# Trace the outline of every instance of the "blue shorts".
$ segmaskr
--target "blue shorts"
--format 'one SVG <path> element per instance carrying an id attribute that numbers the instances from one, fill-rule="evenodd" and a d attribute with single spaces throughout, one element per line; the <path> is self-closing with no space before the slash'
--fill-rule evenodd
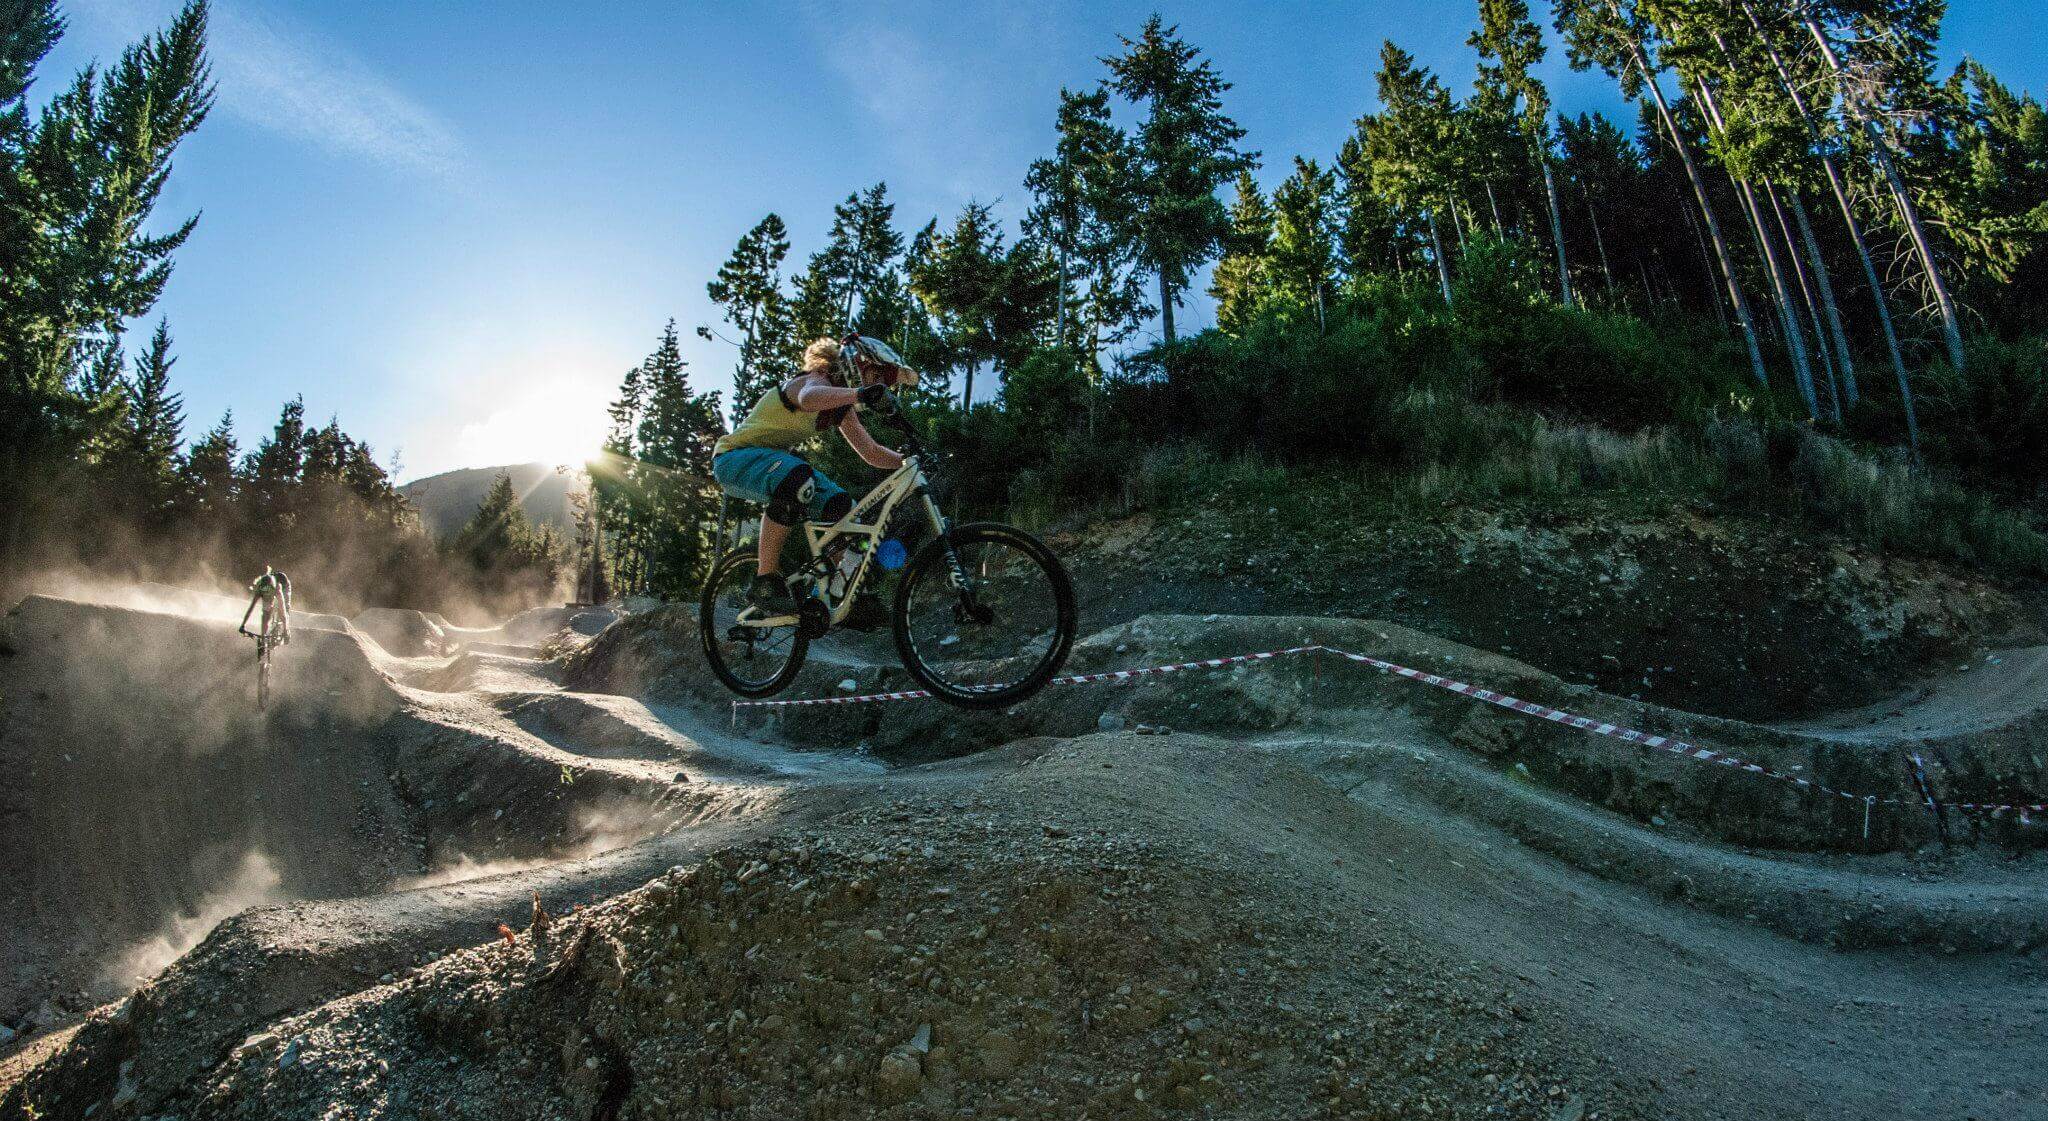
<path id="1" fill-rule="evenodd" d="M 792 472 L 802 469 L 809 471 L 812 484 L 787 497 L 793 502 L 803 502 L 808 520 L 822 521 L 827 503 L 846 492 L 829 478 L 813 469 L 800 457 L 790 452 L 765 447 L 736 448 L 718 455 L 713 462 L 713 476 L 728 495 L 764 505 L 769 504 Z"/>

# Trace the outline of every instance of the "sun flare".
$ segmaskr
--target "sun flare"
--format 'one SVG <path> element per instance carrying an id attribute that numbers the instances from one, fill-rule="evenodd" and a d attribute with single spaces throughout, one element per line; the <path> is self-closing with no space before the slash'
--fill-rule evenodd
<path id="1" fill-rule="evenodd" d="M 472 465 L 494 465 L 533 462 L 580 467 L 599 452 L 605 436 L 607 398 L 601 389 L 557 385 L 528 387 L 507 400 L 481 403 L 481 418 L 464 425 L 456 435 L 452 461 Z"/>

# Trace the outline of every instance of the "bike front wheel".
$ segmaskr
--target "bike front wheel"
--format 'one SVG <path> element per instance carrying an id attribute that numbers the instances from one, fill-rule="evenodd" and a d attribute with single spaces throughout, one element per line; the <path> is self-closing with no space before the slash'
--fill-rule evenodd
<path id="1" fill-rule="evenodd" d="M 258 693 L 259 709 L 267 710 L 270 697 L 271 653 L 267 644 L 259 640 L 258 649 Z"/>
<path id="2" fill-rule="evenodd" d="M 739 622 L 739 616 L 751 606 L 748 595 L 757 567 L 755 553 L 748 550 L 730 552 L 714 566 L 700 599 L 700 637 L 706 658 L 715 675 L 729 690 L 743 697 L 756 698 L 773 695 L 787 686 L 801 668 L 809 642 L 795 625 L 765 628 Z"/>
<path id="3" fill-rule="evenodd" d="M 893 614 L 895 639 L 906 670 L 937 698 L 967 708 L 998 708 L 1022 701 L 1045 686 L 1064 663 L 1075 639 L 1076 611 L 1071 581 L 1062 564 L 1043 543 L 1020 530 L 993 522 L 962 525 L 927 543 L 910 562 L 899 584 Z"/>

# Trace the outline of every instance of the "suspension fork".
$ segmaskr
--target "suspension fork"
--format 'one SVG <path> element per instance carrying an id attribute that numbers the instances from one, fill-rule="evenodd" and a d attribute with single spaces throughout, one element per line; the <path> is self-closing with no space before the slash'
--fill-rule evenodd
<path id="1" fill-rule="evenodd" d="M 920 486 L 919 495 L 925 506 L 927 516 L 938 536 L 958 600 L 955 609 L 956 621 L 986 623 L 990 621 L 990 611 L 978 602 L 969 576 L 951 537 L 950 526 L 926 484 Z"/>

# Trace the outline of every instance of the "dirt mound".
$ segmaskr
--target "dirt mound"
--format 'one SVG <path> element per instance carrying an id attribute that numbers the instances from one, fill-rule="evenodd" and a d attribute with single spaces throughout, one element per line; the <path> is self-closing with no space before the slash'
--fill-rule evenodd
<path id="1" fill-rule="evenodd" d="M 565 629 L 573 629 L 580 634 L 595 634 L 616 617 L 616 613 L 604 608 L 573 607 L 531 608 L 505 621 L 499 628 L 508 644 L 539 645 Z"/>
<path id="2" fill-rule="evenodd" d="M 2048 660 L 2036 649 L 2013 651 L 1950 679 L 1925 683 L 1878 708 L 1793 726 L 1751 724 L 1600 693 L 1522 662 L 1381 621 L 1313 618 L 1153 615 L 1110 628 L 1077 643 L 1067 670 L 1090 673 L 1319 645 L 1367 654 L 1606 722 L 1699 744 L 1835 788 L 1908 803 L 1873 808 L 1756 775 L 1596 736 L 1387 675 L 1328 656 L 1303 656 L 1147 677 L 1112 685 L 1057 686 L 1005 712 L 965 712 L 933 702 L 736 710 L 739 730 L 775 741 L 822 747 L 856 744 L 899 763 L 947 758 L 1037 735 L 1065 736 L 1145 724 L 1239 736 L 1311 735 L 1375 741 L 1389 722 L 1474 754 L 1491 770 L 1571 794 L 1634 819 L 1733 843 L 1793 851 L 1910 849 L 1948 835 L 2020 847 L 2048 845 L 2048 834 L 2007 816 L 1948 815 L 1941 821 L 1923 811 L 1908 753 L 1921 754 L 1936 798 L 1954 802 L 2036 802 L 2048 787 L 2048 693 L 2033 689 Z M 731 700 L 703 670 L 692 619 L 680 608 L 629 618 L 568 659 L 566 677 L 574 688 L 632 693 L 732 714 Z M 827 650 L 815 654 L 784 698 L 820 697 L 916 688 L 898 666 Z"/>
<path id="3" fill-rule="evenodd" d="M 15 854 L 12 874 L 0 880 L 0 908 L 15 917 L 0 952 L 0 1024 L 18 1024 L 40 1005 L 42 1027 L 63 1012 L 116 997 L 193 945 L 223 918 L 254 904 L 371 893 L 447 867 L 506 859 L 544 859 L 624 843 L 652 829 L 646 807 L 666 790 L 670 777 L 571 773 L 536 741 L 508 742 L 431 712 L 418 714 L 379 666 L 384 657 L 348 627 L 303 626 L 277 654 L 273 703 L 266 713 L 255 705 L 253 646 L 214 610 L 201 617 L 32 596 L 7 615 L 0 643 L 8 688 L 0 703 L 0 769 L 17 779 L 0 785 L 0 850 Z M 130 602 L 165 602 L 142 589 Z"/>
<path id="4" fill-rule="evenodd" d="M 447 635 L 421 611 L 385 608 L 371 608 L 360 613 L 350 620 L 352 626 L 375 641 L 385 652 L 400 657 L 438 656 L 446 653 Z"/>
<path id="5" fill-rule="evenodd" d="M 437 624 L 450 647 L 476 651 L 533 655 L 566 633 L 584 639 L 597 635 L 622 616 L 622 611 L 609 607 L 568 606 L 534 608 L 521 612 L 495 627 L 478 628 L 449 625 L 438 616 L 422 616 L 429 622 Z"/>
<path id="6" fill-rule="evenodd" d="M 700 853 L 639 889 L 534 931 L 522 920 L 513 944 L 496 939 L 285 1013 L 236 1024 L 195 970 L 229 949 L 225 936 L 155 987 L 93 1019 L 67 1057 L 20 1088 L 51 1118 L 118 1100 L 147 1115 L 266 1118 L 405 1115 L 424 1108 L 444 1117 L 560 1116 L 915 1117 L 983 1115 L 1151 1117 L 1183 1112 L 1222 1117 L 1751 1117 L 1763 1101 L 1779 1116 L 2022 1117 L 2040 1106 L 2032 1040 L 2010 1028 L 2047 1014 L 2038 962 L 1957 957 L 1900 965 L 1808 948 L 1744 923 L 1702 922 L 1650 895 L 1566 872 L 1500 833 L 1408 804 L 1351 797 L 1283 758 L 1205 737 L 1120 735 L 1031 744 L 872 788 L 859 805 L 806 827 Z"/>

